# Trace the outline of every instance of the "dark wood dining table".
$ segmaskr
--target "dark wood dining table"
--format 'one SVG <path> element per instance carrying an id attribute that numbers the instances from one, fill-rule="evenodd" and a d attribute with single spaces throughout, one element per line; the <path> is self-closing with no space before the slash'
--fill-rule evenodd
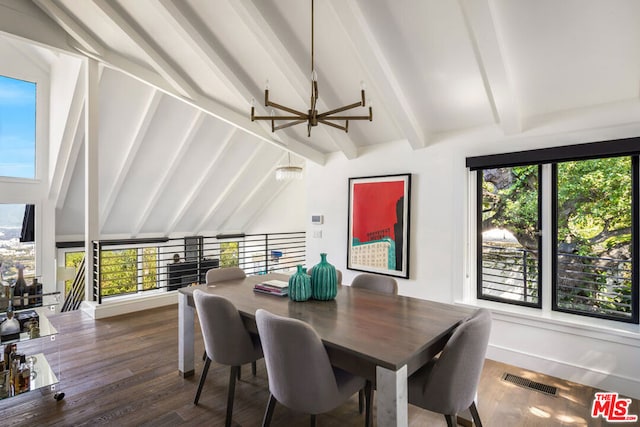
<path id="1" fill-rule="evenodd" d="M 441 351 L 451 333 L 461 321 L 471 314 L 469 310 L 458 306 L 404 296 L 388 295 L 340 285 L 336 300 L 295 302 L 283 297 L 253 292 L 254 285 L 267 280 L 289 280 L 287 275 L 275 273 L 265 275 L 249 276 L 244 279 L 187 287 L 179 290 L 179 373 L 186 377 L 194 374 L 194 334 L 195 312 L 192 292 L 197 289 L 226 297 L 237 307 L 248 330 L 253 333 L 257 333 L 255 313 L 259 307 L 278 315 L 299 319 L 308 323 L 316 330 L 322 339 L 333 365 L 373 381 L 376 387 L 377 426 L 408 426 L 407 378 Z"/>

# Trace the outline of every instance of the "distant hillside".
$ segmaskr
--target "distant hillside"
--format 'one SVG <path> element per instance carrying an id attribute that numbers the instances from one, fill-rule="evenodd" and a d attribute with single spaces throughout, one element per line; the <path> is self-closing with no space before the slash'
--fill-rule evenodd
<path id="1" fill-rule="evenodd" d="M 25 205 L 23 204 L 0 204 L 0 227 L 22 227 Z"/>

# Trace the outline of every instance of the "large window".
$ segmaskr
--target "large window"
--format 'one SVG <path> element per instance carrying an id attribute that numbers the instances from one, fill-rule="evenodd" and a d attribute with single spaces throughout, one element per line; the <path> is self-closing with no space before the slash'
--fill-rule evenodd
<path id="1" fill-rule="evenodd" d="M 477 172 L 477 298 L 542 308 L 545 300 L 549 309 L 580 315 L 635 323 L 639 322 L 638 246 L 640 241 L 639 148 L 640 138 L 466 159 L 467 165 Z M 542 222 L 542 212 L 549 212 L 550 221 Z M 544 245 L 543 236 L 549 240 Z M 551 272 L 544 276 L 542 270 Z"/>
<path id="2" fill-rule="evenodd" d="M 6 77 L 0 75 L 0 176 L 7 177 L 35 179 L 35 174 L 36 94 L 36 84 Z"/>
<path id="3" fill-rule="evenodd" d="M 631 157 L 614 157 L 610 158 L 565 162 L 555 165 L 553 169 L 555 196 L 554 202 L 555 260 L 553 303 L 556 310 L 628 320 L 632 319 L 632 271 L 633 185 L 634 167 Z"/>
<path id="4" fill-rule="evenodd" d="M 479 258 L 478 269 L 480 277 L 478 284 L 478 295 L 482 298 L 538 307 L 540 303 L 540 264 L 539 260 L 540 236 L 540 207 L 539 198 L 540 166 L 523 166 L 488 169 L 482 170 L 479 176 L 479 213 L 478 222 L 479 226 L 478 247 Z"/>
<path id="5" fill-rule="evenodd" d="M 27 227 L 28 223 L 25 219 L 27 206 L 23 204 L 4 204 L 0 203 L 0 279 L 9 284 L 14 284 L 18 276 L 19 269 L 22 268 L 25 279 L 29 284 L 35 276 L 36 271 L 35 254 L 35 246 L 32 238 L 26 238 L 23 228 L 23 222 Z"/>

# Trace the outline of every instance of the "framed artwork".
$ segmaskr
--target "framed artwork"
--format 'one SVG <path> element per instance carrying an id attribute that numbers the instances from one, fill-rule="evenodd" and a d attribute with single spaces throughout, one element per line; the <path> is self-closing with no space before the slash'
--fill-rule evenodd
<path id="1" fill-rule="evenodd" d="M 409 278 L 409 243 L 411 174 L 399 174 L 395 175 L 349 178 L 348 238 L 347 269 L 406 278 Z"/>

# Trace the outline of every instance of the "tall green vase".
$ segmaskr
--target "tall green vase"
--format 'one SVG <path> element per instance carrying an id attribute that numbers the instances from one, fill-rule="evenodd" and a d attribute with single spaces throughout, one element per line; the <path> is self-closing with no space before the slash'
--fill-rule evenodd
<path id="1" fill-rule="evenodd" d="M 305 301 L 311 298 L 312 293 L 311 290 L 311 279 L 309 275 L 307 275 L 302 265 L 297 265 L 297 272 L 290 276 L 288 283 L 288 292 L 289 298 L 293 301 Z"/>
<path id="2" fill-rule="evenodd" d="M 326 260 L 327 254 L 325 253 L 320 253 L 321 259 L 320 263 L 314 266 L 312 270 L 311 282 L 312 286 L 312 298 L 318 300 L 333 300 L 337 294 L 337 275 L 335 267 Z"/>

